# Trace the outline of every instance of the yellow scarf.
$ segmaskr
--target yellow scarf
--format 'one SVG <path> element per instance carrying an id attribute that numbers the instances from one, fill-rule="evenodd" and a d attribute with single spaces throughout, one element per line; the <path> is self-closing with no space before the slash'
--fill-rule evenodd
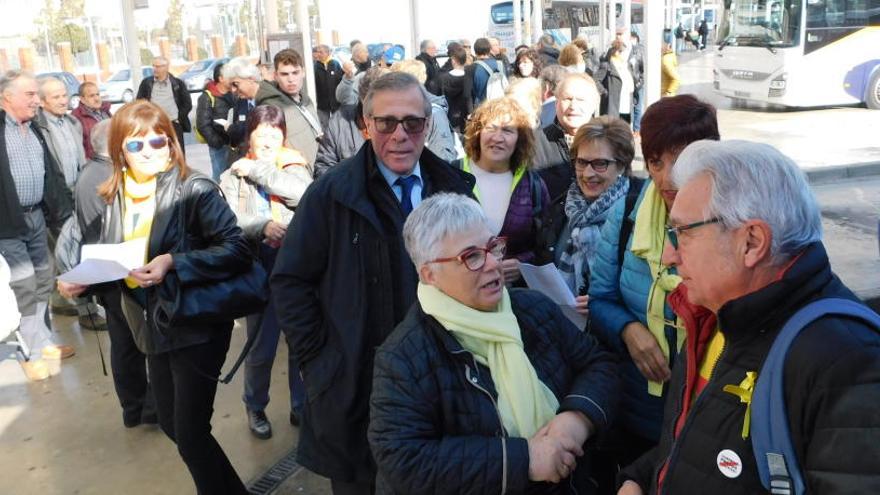
<path id="1" fill-rule="evenodd" d="M 681 277 L 669 273 L 666 267 L 661 264 L 661 257 L 665 240 L 665 230 L 668 214 L 662 198 L 654 183 L 650 182 L 636 215 L 630 251 L 636 256 L 644 259 L 648 263 L 652 278 L 652 287 L 646 310 L 648 329 L 657 341 L 662 352 L 669 363 L 670 351 L 665 334 L 665 305 L 667 294 L 673 291 L 681 281 Z M 683 323 L 679 320 L 675 322 L 676 332 L 676 351 L 680 349 L 686 336 Z M 658 397 L 662 395 L 662 383 L 649 381 L 648 386 L 648 393 Z"/>
<path id="2" fill-rule="evenodd" d="M 438 320 L 478 362 L 488 367 L 498 394 L 497 408 L 503 424 L 510 437 L 529 438 L 548 422 L 555 417 L 559 404 L 553 393 L 538 377 L 524 350 L 519 326 L 512 309 L 508 291 L 504 289 L 502 300 L 497 311 L 485 312 L 468 307 L 448 296 L 433 286 L 420 283 L 417 292 L 419 301 L 424 311 Z"/>
<path id="3" fill-rule="evenodd" d="M 149 238 L 156 206 L 156 177 L 144 182 L 138 182 L 130 172 L 126 169 L 123 186 L 123 240 L 128 241 L 134 239 Z M 124 281 L 128 287 L 133 289 L 138 287 L 137 281 L 128 276 Z M 148 263 L 146 248 L 144 254 L 144 264 Z"/>

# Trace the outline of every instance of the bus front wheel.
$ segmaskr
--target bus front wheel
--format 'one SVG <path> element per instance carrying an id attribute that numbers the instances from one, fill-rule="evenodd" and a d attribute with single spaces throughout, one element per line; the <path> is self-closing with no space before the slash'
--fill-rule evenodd
<path id="1" fill-rule="evenodd" d="M 866 92 L 866 103 L 868 108 L 880 110 L 880 69 L 877 69 L 871 79 Z"/>

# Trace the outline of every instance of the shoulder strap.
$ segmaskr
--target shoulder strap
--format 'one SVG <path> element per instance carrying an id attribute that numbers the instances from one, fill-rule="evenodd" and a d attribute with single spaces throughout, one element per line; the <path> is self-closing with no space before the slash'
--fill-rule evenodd
<path id="1" fill-rule="evenodd" d="M 630 177 L 630 183 L 629 188 L 625 197 L 625 204 L 618 242 L 618 267 L 622 267 L 627 244 L 634 227 L 634 221 L 630 217 L 643 187 L 645 179 L 634 177 Z"/>
<path id="2" fill-rule="evenodd" d="M 760 370 L 751 401 L 751 418 L 756 418 L 751 424 L 751 440 L 761 482 L 772 494 L 785 495 L 804 495 L 805 483 L 795 454 L 788 422 L 787 408 L 784 402 L 784 366 L 787 352 L 802 329 L 817 319 L 827 315 L 838 315 L 862 319 L 880 333 L 880 316 L 864 305 L 848 299 L 828 298 L 815 301 L 803 307 L 790 317 L 776 338 Z"/>
<path id="3" fill-rule="evenodd" d="M 491 69 L 489 65 L 484 62 L 480 60 L 478 60 L 474 62 L 488 72 L 490 76 L 495 72 Z"/>

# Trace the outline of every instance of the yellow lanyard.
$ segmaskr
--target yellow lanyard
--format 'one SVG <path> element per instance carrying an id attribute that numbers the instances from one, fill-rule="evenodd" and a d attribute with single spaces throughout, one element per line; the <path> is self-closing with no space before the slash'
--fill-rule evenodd
<path id="1" fill-rule="evenodd" d="M 519 166 L 513 175 L 513 179 L 510 191 L 511 195 L 518 184 L 523 177 L 526 171 L 526 166 Z M 462 160 L 462 171 L 469 173 L 471 173 L 471 168 L 469 159 L 466 155 Z M 479 187 L 475 182 L 473 190 L 474 195 L 478 202 L 482 203 L 480 196 Z"/>

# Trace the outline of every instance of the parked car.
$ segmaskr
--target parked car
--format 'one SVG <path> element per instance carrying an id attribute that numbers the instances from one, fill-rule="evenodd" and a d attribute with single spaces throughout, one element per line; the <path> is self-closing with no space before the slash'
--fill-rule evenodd
<path id="1" fill-rule="evenodd" d="M 115 73 L 106 83 L 99 85 L 99 89 L 102 100 L 112 103 L 128 103 L 132 101 L 136 93 L 136 89 L 132 81 L 130 69 L 126 68 Z M 142 66 L 142 79 L 153 76 L 153 70 L 151 66 Z"/>
<path id="2" fill-rule="evenodd" d="M 47 72 L 41 73 L 36 76 L 37 80 L 53 77 L 60 80 L 65 84 L 69 98 L 68 108 L 72 110 L 76 108 L 79 103 L 79 88 L 81 83 L 74 74 L 64 71 L 58 72 Z"/>
<path id="3" fill-rule="evenodd" d="M 184 72 L 177 76 L 180 79 L 186 84 L 188 91 L 193 92 L 199 92 L 203 90 L 207 82 L 213 78 L 213 72 L 215 67 L 219 64 L 228 62 L 230 58 L 212 58 L 198 61 L 194 63 Z"/>

